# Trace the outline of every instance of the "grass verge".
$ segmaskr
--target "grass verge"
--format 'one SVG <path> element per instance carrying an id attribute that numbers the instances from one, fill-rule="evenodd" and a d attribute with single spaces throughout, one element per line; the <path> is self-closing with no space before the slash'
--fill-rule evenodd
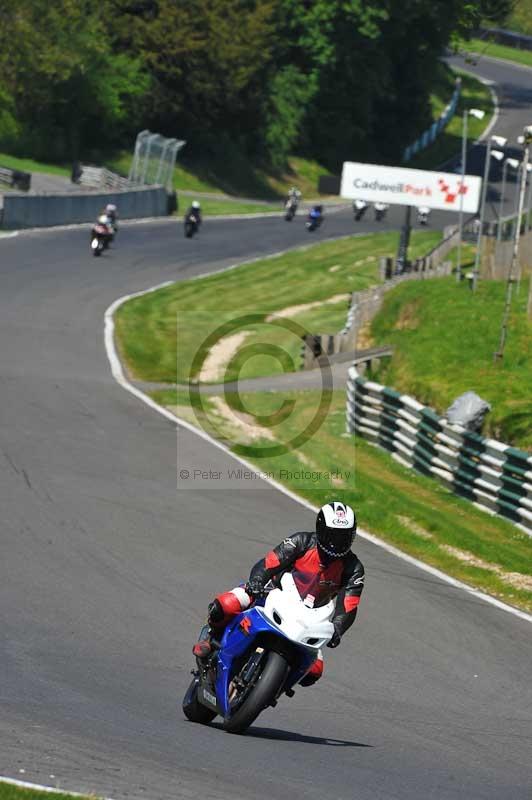
<path id="1" fill-rule="evenodd" d="M 514 296 L 504 357 L 503 361 L 495 365 L 493 355 L 498 348 L 506 285 L 501 281 L 481 281 L 474 295 L 466 285 L 457 286 L 453 279 L 425 282 L 420 291 L 420 284 L 412 283 L 398 286 L 386 296 L 383 306 L 372 322 L 370 332 L 374 344 L 394 344 L 394 356 L 384 364 L 374 376 L 379 382 L 416 397 L 420 401 L 443 412 L 458 395 L 467 390 L 474 390 L 493 406 L 485 421 L 485 434 L 532 452 L 532 322 L 526 314 L 528 281 L 524 282 L 519 295 Z"/>
<path id="2" fill-rule="evenodd" d="M 48 792 L 20 787 L 0 780 L 0 800 L 73 800 L 77 797 L 77 800 L 83 799 L 76 796 L 65 793 Z M 96 800 L 94 796 L 87 796 L 84 800 Z"/>
<path id="3" fill-rule="evenodd" d="M 224 215 L 237 214 L 274 213 L 280 215 L 282 211 L 281 207 L 277 208 L 267 204 L 253 203 L 249 203 L 228 199 L 226 200 L 197 197 L 201 204 L 202 213 L 207 217 Z M 186 197 L 180 196 L 180 208 L 178 212 L 178 216 L 182 216 L 185 210 L 193 199 L 192 197 Z"/>
<path id="4" fill-rule="evenodd" d="M 228 364 L 224 380 L 234 380 L 241 369 L 239 363 L 230 364 L 231 346 L 238 341 L 230 336 L 245 335 L 246 347 L 258 346 L 256 357 L 248 359 L 240 374 L 243 378 L 287 372 L 286 356 L 293 361 L 291 369 L 298 369 L 301 348 L 300 329 L 289 331 L 289 324 L 271 325 L 266 322 L 268 315 L 291 309 L 288 316 L 306 332 L 335 332 L 343 327 L 347 311 L 347 297 L 350 292 L 366 288 L 378 282 L 378 261 L 380 256 L 393 254 L 397 249 L 398 233 L 384 233 L 377 235 L 355 236 L 292 251 L 284 255 L 241 266 L 233 270 L 199 280 L 184 281 L 132 300 L 120 307 L 116 316 L 117 335 L 126 365 L 132 375 L 139 380 L 173 383 L 200 377 L 194 359 L 204 341 L 206 351 L 213 349 L 213 342 L 205 342 L 223 323 L 228 327 L 220 332 L 220 346 Z M 439 232 L 423 231 L 414 233 L 411 242 L 411 256 L 415 257 L 424 253 L 438 242 Z M 284 363 L 280 364 L 275 349 L 281 345 L 285 352 Z M 254 320 L 244 319 L 249 314 L 259 315 Z M 218 380 L 215 374 L 202 380 Z M 269 347 L 271 355 L 264 354 L 265 346 Z"/>
<path id="5" fill-rule="evenodd" d="M 53 174 L 70 178 L 71 168 L 63 167 L 55 164 L 51 164 L 35 161 L 30 158 L 20 158 L 4 153 L 0 153 L 0 166 L 10 169 L 19 170 L 29 172 L 36 172 Z"/>
<path id="6" fill-rule="evenodd" d="M 505 521 L 489 516 L 450 492 L 435 481 L 414 473 L 396 462 L 389 455 L 360 438 L 345 434 L 345 392 L 333 392 L 331 406 L 323 424 L 306 443 L 282 456 L 260 457 L 264 447 L 271 446 L 272 431 L 277 441 L 288 441 L 309 423 L 321 401 L 321 393 L 310 392 L 243 393 L 240 397 L 246 411 L 233 417 L 221 398 L 205 398 L 207 415 L 200 425 L 204 430 L 235 447 L 244 444 L 252 451 L 245 456 L 262 472 L 267 473 L 299 495 L 318 505 L 335 494 L 355 506 L 362 526 L 407 553 L 466 583 L 522 609 L 532 612 L 532 539 Z M 185 392 L 153 392 L 153 398 L 193 424 L 199 425 Z M 277 414 L 283 402 L 293 404 L 291 413 L 274 427 L 261 424 L 261 417 Z"/>

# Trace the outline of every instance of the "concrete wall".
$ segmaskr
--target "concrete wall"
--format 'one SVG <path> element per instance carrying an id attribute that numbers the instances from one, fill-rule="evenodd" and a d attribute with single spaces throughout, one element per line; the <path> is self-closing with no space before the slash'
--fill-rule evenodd
<path id="1" fill-rule="evenodd" d="M 5 229 L 17 229 L 89 222 L 93 222 L 102 208 L 108 203 L 116 203 L 118 210 L 119 219 L 165 216 L 168 212 L 167 195 L 165 188 L 151 186 L 131 190 L 94 193 L 24 195 L 16 193 L 5 193 L 1 227 Z"/>

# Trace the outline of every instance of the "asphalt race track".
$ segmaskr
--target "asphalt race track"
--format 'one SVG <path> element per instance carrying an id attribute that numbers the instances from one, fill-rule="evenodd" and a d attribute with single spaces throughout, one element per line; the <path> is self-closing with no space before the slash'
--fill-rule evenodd
<path id="1" fill-rule="evenodd" d="M 121 389 L 112 378 L 103 345 L 103 319 L 106 308 L 118 297 L 159 283 L 217 269 L 246 258 L 354 231 L 350 213 L 331 215 L 316 238 L 306 234 L 300 219 L 289 225 L 278 219 L 208 222 L 199 238 L 185 241 L 180 226 L 169 223 L 123 226 L 115 248 L 98 260 L 89 253 L 87 229 L 31 233 L 0 241 L 0 496 L 2 509 L 0 575 L 0 775 L 117 798 L 204 798 L 380 800 L 523 799 L 530 796 L 532 781 L 532 628 L 530 623 L 468 594 L 360 539 L 357 549 L 369 575 L 358 621 L 337 651 L 327 651 L 324 680 L 265 712 L 246 736 L 228 736 L 218 728 L 188 724 L 179 709 L 192 664 L 191 649 L 211 595 L 244 579 L 251 564 L 288 532 L 312 526 L 313 514 L 266 483 L 176 492 L 176 434 L 173 425 Z M 179 460 L 225 472 L 237 462 L 193 433 L 177 431 Z M 388 224 L 395 225 L 402 215 L 393 211 Z M 530 73 L 513 71 L 524 82 Z"/>
<path id="2" fill-rule="evenodd" d="M 476 65 L 466 64 L 463 57 L 456 56 L 449 59 L 449 63 L 482 78 L 492 84 L 498 98 L 499 112 L 497 120 L 490 133 L 508 138 L 504 150 L 506 157 L 522 159 L 522 146 L 517 144 L 517 136 L 521 135 L 525 126 L 532 124 L 532 72 L 530 68 L 508 64 L 492 58 L 480 57 Z M 490 182 L 487 197 L 486 219 L 496 219 L 499 212 L 502 187 L 502 163 L 492 158 L 490 168 Z M 515 170 L 507 169 L 507 184 L 503 201 L 503 216 L 515 214 L 517 209 L 517 179 Z M 469 149 L 466 164 L 468 174 L 484 175 L 486 147 L 483 142 Z M 459 157 L 445 167 L 450 171 L 461 162 Z M 494 143 L 493 149 L 498 149 Z"/>

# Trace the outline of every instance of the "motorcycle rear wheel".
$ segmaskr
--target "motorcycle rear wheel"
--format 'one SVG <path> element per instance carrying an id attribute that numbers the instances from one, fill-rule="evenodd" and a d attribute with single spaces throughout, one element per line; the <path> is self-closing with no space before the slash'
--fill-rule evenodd
<path id="1" fill-rule="evenodd" d="M 281 689 L 289 670 L 289 665 L 283 656 L 275 652 L 269 652 L 260 675 L 257 681 L 240 707 L 231 716 L 224 719 L 223 727 L 226 732 L 238 734 L 244 732 L 255 720 L 264 709 L 274 700 Z"/>

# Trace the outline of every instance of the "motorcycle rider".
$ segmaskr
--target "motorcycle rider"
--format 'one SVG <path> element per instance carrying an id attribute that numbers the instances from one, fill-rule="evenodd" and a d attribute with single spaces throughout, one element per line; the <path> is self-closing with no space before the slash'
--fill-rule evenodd
<path id="1" fill-rule="evenodd" d="M 105 212 L 112 226 L 116 228 L 117 216 L 117 205 L 110 203 L 105 206 Z"/>
<path id="2" fill-rule="evenodd" d="M 368 206 L 368 204 L 365 200 L 361 199 L 355 199 L 353 202 L 353 210 L 355 218 L 357 221 L 361 220 L 365 213 Z"/>
<path id="3" fill-rule="evenodd" d="M 327 646 L 333 649 L 339 645 L 342 637 L 354 622 L 364 584 L 364 568 L 357 556 L 350 550 L 356 534 L 356 516 L 351 507 L 339 501 L 334 501 L 323 505 L 317 516 L 314 532 L 303 531 L 290 535 L 253 566 L 247 583 L 219 595 L 209 604 L 207 621 L 199 640 L 193 648 L 193 654 L 200 660 L 208 659 L 212 652 L 211 639 L 220 640 L 226 627 L 234 617 L 265 596 L 269 588 L 273 588 L 279 584 L 282 573 L 291 572 L 298 587 L 311 584 L 319 579 L 319 596 L 311 598 L 316 607 L 323 605 L 331 599 L 336 597 L 336 607 L 333 622 L 335 631 Z M 321 651 L 300 683 L 303 686 L 310 686 L 323 675 L 323 658 Z"/>
<path id="4" fill-rule="evenodd" d="M 99 214 L 96 222 L 92 230 L 91 236 L 93 236 L 95 232 L 95 226 L 99 225 L 105 228 L 105 243 L 108 247 L 113 239 L 115 231 L 111 220 L 109 217 L 106 209 L 102 209 Z"/>
<path id="5" fill-rule="evenodd" d="M 298 187 L 292 186 L 288 192 L 287 205 L 291 205 L 293 202 L 296 206 L 298 205 L 302 195 L 301 191 L 296 188 Z"/>
<path id="6" fill-rule="evenodd" d="M 192 221 L 196 223 L 199 228 L 202 222 L 200 202 L 196 200 L 192 202 L 190 207 L 186 213 L 185 218 L 185 222 Z"/>
<path id="7" fill-rule="evenodd" d="M 427 225 L 428 223 L 430 212 L 430 207 L 422 206 L 417 208 L 417 216 L 419 224 L 423 225 Z"/>
<path id="8" fill-rule="evenodd" d="M 318 225 L 322 223 L 321 222 L 323 217 L 323 207 L 320 203 L 311 207 L 308 216 L 310 222 L 315 221 Z"/>
<path id="9" fill-rule="evenodd" d="M 380 222 L 385 216 L 388 206 L 387 204 L 380 202 L 374 202 L 375 220 Z"/>
<path id="10" fill-rule="evenodd" d="M 288 222 L 294 217 L 297 212 L 298 207 L 301 196 L 301 192 L 295 187 L 291 187 L 288 193 L 288 196 L 284 206 L 286 214 L 285 218 Z"/>

